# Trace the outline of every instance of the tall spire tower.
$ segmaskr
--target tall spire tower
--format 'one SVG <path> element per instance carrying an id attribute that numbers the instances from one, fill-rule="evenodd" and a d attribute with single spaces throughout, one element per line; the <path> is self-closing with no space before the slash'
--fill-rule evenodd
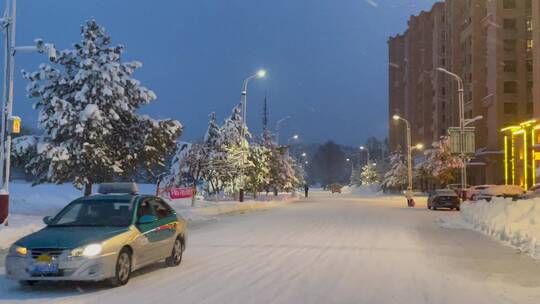
<path id="1" fill-rule="evenodd" d="M 266 132 L 268 129 L 268 110 L 267 99 L 267 95 L 265 91 L 265 96 L 263 104 L 263 116 L 262 120 L 263 128 L 263 132 Z"/>

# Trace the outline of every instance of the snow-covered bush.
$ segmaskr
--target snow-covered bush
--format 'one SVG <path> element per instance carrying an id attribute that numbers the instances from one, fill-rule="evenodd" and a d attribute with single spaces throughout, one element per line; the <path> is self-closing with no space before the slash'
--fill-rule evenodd
<path id="1" fill-rule="evenodd" d="M 28 73 L 23 71 L 23 77 L 29 81 L 27 92 L 29 97 L 37 100 L 33 107 L 39 111 L 39 127 L 44 132 L 41 136 L 28 137 L 17 140 L 13 156 L 27 158 L 26 169 L 33 175 L 35 184 L 46 182 L 57 183 L 71 182 L 78 188 L 86 187 L 85 193 L 90 193 L 92 184 L 122 178 L 131 178 L 138 173 L 153 176 L 164 169 L 165 159 L 174 151 L 176 139 L 181 135 L 182 125 L 176 120 L 157 120 L 137 114 L 138 108 L 156 99 L 155 93 L 141 85 L 139 81 L 131 77 L 134 71 L 143 65 L 139 62 L 122 62 L 121 58 L 124 50 L 122 45 L 111 46 L 111 36 L 93 20 L 89 20 L 81 29 L 82 40 L 74 45 L 74 49 L 64 50 L 59 53 L 53 65 L 41 64 L 36 72 Z"/>

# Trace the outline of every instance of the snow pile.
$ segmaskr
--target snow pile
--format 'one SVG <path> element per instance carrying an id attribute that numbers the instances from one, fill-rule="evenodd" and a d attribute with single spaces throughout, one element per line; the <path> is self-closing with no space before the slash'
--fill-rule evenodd
<path id="1" fill-rule="evenodd" d="M 380 190 L 380 185 L 378 184 L 369 184 L 371 185 L 351 186 L 346 186 L 342 188 L 342 193 L 345 193 L 360 196 L 379 196 L 381 195 Z"/>
<path id="2" fill-rule="evenodd" d="M 540 259 L 540 198 L 524 200 L 514 201 L 510 199 L 496 198 L 491 202 L 468 202 L 462 203 L 460 216 L 462 220 L 471 225 L 474 229 L 493 237 L 535 258 Z"/>

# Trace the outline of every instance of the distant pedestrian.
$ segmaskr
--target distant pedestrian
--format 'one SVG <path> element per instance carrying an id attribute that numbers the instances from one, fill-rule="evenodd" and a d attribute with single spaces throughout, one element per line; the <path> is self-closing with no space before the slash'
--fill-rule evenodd
<path id="1" fill-rule="evenodd" d="M 310 185 L 306 184 L 304 185 L 305 195 L 306 199 L 308 196 L 309 190 L 309 186 Z"/>

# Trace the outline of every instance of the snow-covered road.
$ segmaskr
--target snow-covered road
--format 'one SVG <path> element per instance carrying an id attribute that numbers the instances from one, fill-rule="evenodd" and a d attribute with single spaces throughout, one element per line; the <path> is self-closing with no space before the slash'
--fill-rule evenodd
<path id="1" fill-rule="evenodd" d="M 403 198 L 360 198 L 344 195 L 316 194 L 313 198 L 270 210 L 239 215 L 221 217 L 218 221 L 198 225 L 192 228 L 185 258 L 180 268 L 165 268 L 159 265 L 137 272 L 127 286 L 109 290 L 101 284 L 45 284 L 30 288 L 22 288 L 0 275 L 0 303 L 165 303 L 438 303 L 540 303 L 540 264 L 481 234 L 468 230 L 440 228 L 435 220 L 451 212 L 430 212 L 422 206 L 412 209 L 405 208 Z"/>

